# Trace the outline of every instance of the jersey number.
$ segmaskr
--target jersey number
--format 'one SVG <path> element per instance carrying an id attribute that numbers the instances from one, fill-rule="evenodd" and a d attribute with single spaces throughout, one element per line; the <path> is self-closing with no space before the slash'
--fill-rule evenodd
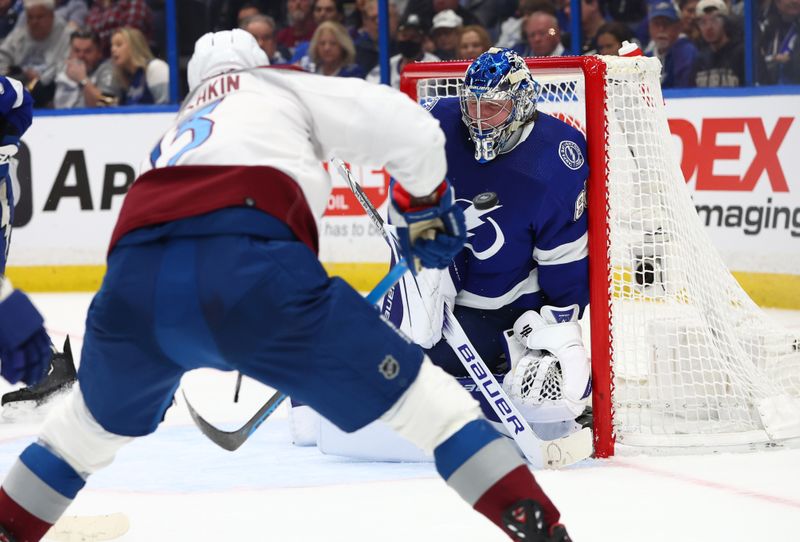
<path id="1" fill-rule="evenodd" d="M 186 153 L 198 147 L 208 140 L 213 131 L 214 121 L 207 117 L 223 100 L 218 100 L 200 109 L 178 125 L 176 132 L 168 146 L 173 145 L 184 133 L 190 133 L 191 138 L 186 144 L 179 148 L 174 150 L 174 154 L 167 160 L 165 166 L 174 166 L 181 157 Z M 163 137 L 151 152 L 150 159 L 152 167 L 157 167 L 156 162 L 162 158 L 162 147 L 164 143 Z"/>

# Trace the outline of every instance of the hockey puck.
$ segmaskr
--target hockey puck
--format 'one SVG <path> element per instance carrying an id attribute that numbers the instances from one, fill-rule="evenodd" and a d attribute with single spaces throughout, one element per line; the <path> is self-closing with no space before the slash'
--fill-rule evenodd
<path id="1" fill-rule="evenodd" d="M 475 208 L 481 210 L 489 209 L 497 205 L 499 201 L 497 194 L 494 192 L 484 192 L 474 197 L 472 201 Z"/>

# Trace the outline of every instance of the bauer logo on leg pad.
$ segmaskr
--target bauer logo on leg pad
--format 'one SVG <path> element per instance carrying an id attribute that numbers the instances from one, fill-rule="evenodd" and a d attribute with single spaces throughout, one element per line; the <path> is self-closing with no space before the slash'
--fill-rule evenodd
<path id="1" fill-rule="evenodd" d="M 391 355 L 387 355 L 379 365 L 379 370 L 384 377 L 388 380 L 396 378 L 399 373 L 399 364 L 397 360 Z"/>
<path id="2" fill-rule="evenodd" d="M 468 366 L 472 377 L 478 386 L 482 386 L 486 392 L 486 399 L 494 402 L 497 406 L 500 412 L 507 416 L 506 421 L 512 423 L 515 434 L 525 431 L 525 426 L 512 412 L 504 397 L 500 396 L 500 391 L 496 388 L 499 386 L 495 380 L 484 369 L 480 364 L 474 362 L 476 357 L 468 344 L 462 344 L 455 349 L 469 365 Z"/>

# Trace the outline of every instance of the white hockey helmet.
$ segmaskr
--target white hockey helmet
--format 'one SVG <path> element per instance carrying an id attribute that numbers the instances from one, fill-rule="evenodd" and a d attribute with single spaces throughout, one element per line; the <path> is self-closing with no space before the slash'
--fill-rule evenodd
<path id="1" fill-rule="evenodd" d="M 247 31 L 239 29 L 206 33 L 196 41 L 193 54 L 189 61 L 187 72 L 189 87 L 190 91 L 194 90 L 201 82 L 211 77 L 224 73 L 237 70 L 269 65 L 269 59 L 266 54 L 259 46 L 255 38 Z"/>

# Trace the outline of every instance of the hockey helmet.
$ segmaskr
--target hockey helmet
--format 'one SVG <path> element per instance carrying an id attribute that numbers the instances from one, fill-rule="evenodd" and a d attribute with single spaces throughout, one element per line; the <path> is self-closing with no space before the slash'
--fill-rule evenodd
<path id="1" fill-rule="evenodd" d="M 193 90 L 203 81 L 211 77 L 224 73 L 237 70 L 269 65 L 269 59 L 266 54 L 259 46 L 255 38 L 247 31 L 239 29 L 206 33 L 196 41 L 193 55 L 189 61 L 187 71 L 189 90 Z"/>
<path id="2" fill-rule="evenodd" d="M 476 146 L 475 159 L 482 163 L 492 160 L 502 151 L 515 132 L 533 120 L 535 115 L 538 88 L 523 58 L 512 50 L 493 47 L 475 59 L 466 71 L 464 82 L 459 95 L 463 121 L 469 129 L 471 138 Z"/>

